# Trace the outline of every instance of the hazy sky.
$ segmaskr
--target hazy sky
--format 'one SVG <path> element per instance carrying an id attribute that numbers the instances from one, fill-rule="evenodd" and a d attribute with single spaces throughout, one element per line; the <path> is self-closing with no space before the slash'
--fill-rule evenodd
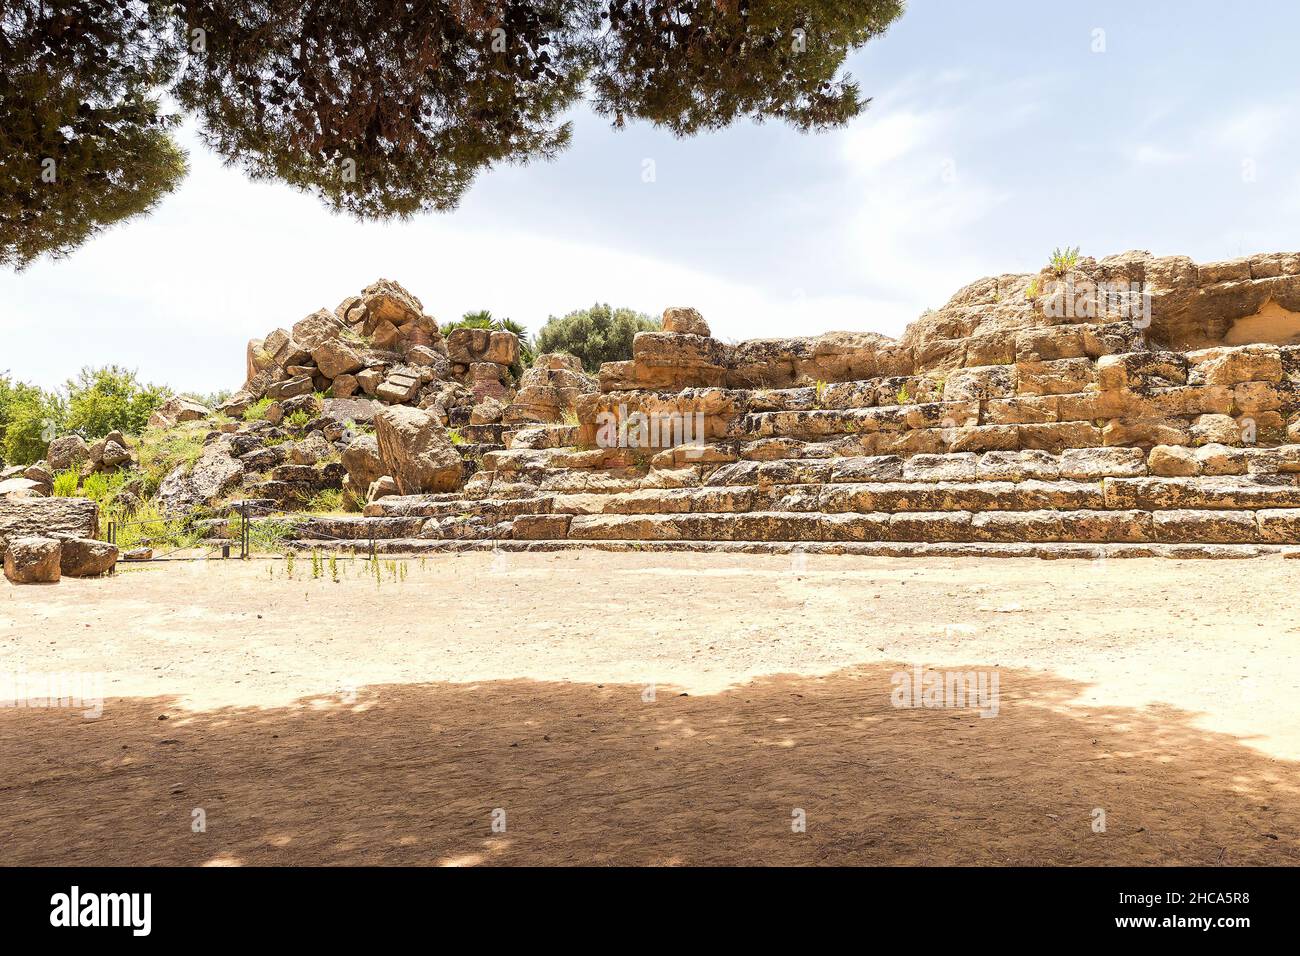
<path id="1" fill-rule="evenodd" d="M 341 300 L 380 276 L 404 283 L 440 321 L 483 307 L 535 330 L 547 317 L 603 300 L 656 314 L 668 305 L 695 305 L 724 339 L 866 329 L 896 335 L 926 307 L 939 307 L 957 288 L 983 275 L 1038 269 L 1055 245 L 1076 245 L 1095 257 L 1135 248 L 1208 260 L 1260 251 L 1300 249 L 1300 89 L 1292 48 L 1300 30 L 1300 3 L 1165 2 L 1064 4 L 914 0 L 889 34 L 852 56 L 847 66 L 874 103 L 844 131 L 804 137 L 778 124 L 748 125 L 684 141 L 642 125 L 617 132 L 583 110 L 575 112 L 574 145 L 555 163 L 497 169 L 482 175 L 457 211 L 398 224 L 363 224 L 327 213 L 315 200 L 283 186 L 252 183 L 208 154 L 187 130 L 192 173 L 152 216 L 116 228 L 61 262 L 39 262 L 20 274 L 0 271 L 0 369 L 50 387 L 87 364 L 119 363 L 138 368 L 143 378 L 198 392 L 237 387 L 243 379 L 244 342 Z M 646 159 L 654 161 L 654 182 L 642 181 Z"/>

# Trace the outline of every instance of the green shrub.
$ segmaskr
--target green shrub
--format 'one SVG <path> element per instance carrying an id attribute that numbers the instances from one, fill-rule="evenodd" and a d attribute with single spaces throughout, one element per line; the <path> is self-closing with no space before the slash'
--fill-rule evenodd
<path id="1" fill-rule="evenodd" d="M 345 511 L 345 499 L 343 489 L 327 488 L 316 492 L 308 501 L 306 505 L 306 510 L 315 513 L 328 513 Z"/>
<path id="2" fill-rule="evenodd" d="M 69 469 L 55 473 L 52 485 L 51 497 L 72 497 L 77 496 L 79 485 L 79 472 L 75 469 Z"/>
<path id="3" fill-rule="evenodd" d="M 135 372 L 115 365 L 98 368 L 83 368 L 76 379 L 69 380 L 66 385 L 67 399 L 66 427 L 89 440 L 100 438 L 114 430 L 134 435 L 142 432 L 152 411 L 169 398 L 169 391 L 164 387 L 139 383 Z"/>
<path id="4" fill-rule="evenodd" d="M 151 500 L 140 503 L 129 516 L 123 507 L 115 503 L 101 509 L 101 523 L 105 529 L 110 521 L 116 522 L 116 545 L 123 551 L 142 546 L 151 547 L 157 552 L 196 548 L 203 537 L 203 532 L 189 519 L 175 519 L 163 514 L 156 502 Z"/>
<path id="5" fill-rule="evenodd" d="M 7 379 L 4 383 L 7 395 L 0 398 L 4 405 L 0 413 L 3 417 L 3 441 L 2 458 L 8 465 L 31 465 L 45 456 L 49 442 L 64 430 L 65 407 L 60 396 L 32 386 L 22 385 L 8 386 Z"/>
<path id="6" fill-rule="evenodd" d="M 254 553 L 287 553 L 285 542 L 294 539 L 295 526 L 290 522 L 279 519 L 261 518 L 249 520 L 249 538 L 250 550 Z M 233 513 L 229 519 L 227 536 L 233 541 L 238 541 L 242 535 L 243 518 L 237 513 Z"/>
<path id="7" fill-rule="evenodd" d="M 244 421 L 249 422 L 265 420 L 268 408 L 273 404 L 273 400 L 267 397 L 263 397 L 245 410 L 243 417 Z"/>
<path id="8" fill-rule="evenodd" d="M 185 465 L 188 469 L 201 457 L 208 428 L 205 422 L 192 422 L 168 430 L 150 429 L 142 435 L 137 446 L 139 465 L 143 477 L 145 494 L 151 496 L 156 493 L 164 478 L 179 465 Z"/>
<path id="9" fill-rule="evenodd" d="M 1076 267 L 1080 257 L 1080 246 L 1054 249 L 1050 259 L 1050 267 L 1057 276 L 1063 276 Z"/>
<path id="10" fill-rule="evenodd" d="M 81 484 L 80 495 L 96 501 L 102 506 L 107 505 L 113 501 L 126 483 L 129 477 L 128 472 L 122 468 L 111 472 L 95 472 L 84 479 Z"/>
<path id="11" fill-rule="evenodd" d="M 595 304 L 591 308 L 574 311 L 562 317 L 550 317 L 540 331 L 533 345 L 536 354 L 566 352 L 579 358 L 588 372 L 595 373 L 603 362 L 624 361 L 632 358 L 632 342 L 636 333 L 642 331 L 658 331 L 661 327 L 660 322 L 647 315 L 625 308 L 613 309 L 607 304 Z"/>

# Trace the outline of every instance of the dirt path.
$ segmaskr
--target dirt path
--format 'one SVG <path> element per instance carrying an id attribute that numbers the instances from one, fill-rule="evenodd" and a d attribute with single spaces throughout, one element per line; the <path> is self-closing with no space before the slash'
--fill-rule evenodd
<path id="1" fill-rule="evenodd" d="M 364 563 L 340 563 L 338 584 L 299 558 L 291 581 L 277 562 L 136 567 L 109 579 L 37 588 L 0 585 L 0 673 L 102 673 L 104 714 L 90 721 L 71 709 L 0 709 L 0 837 L 9 863 L 1068 863 L 1300 864 L 1300 628 L 1296 592 L 1300 562 L 946 560 L 746 556 L 568 553 L 523 555 L 446 555 L 408 562 L 404 580 L 366 576 Z M 896 708 L 890 698 L 914 665 L 998 675 L 997 716 L 966 707 Z"/>

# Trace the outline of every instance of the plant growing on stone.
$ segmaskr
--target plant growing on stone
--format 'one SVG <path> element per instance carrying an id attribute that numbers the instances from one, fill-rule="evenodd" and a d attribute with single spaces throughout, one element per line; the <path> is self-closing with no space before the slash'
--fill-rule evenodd
<path id="1" fill-rule="evenodd" d="M 907 386 L 903 385 L 896 393 L 896 404 L 901 405 L 907 404 L 910 400 L 910 395 Z"/>
<path id="2" fill-rule="evenodd" d="M 244 411 L 243 418 L 245 422 L 251 422 L 265 420 L 268 408 L 273 404 L 273 400 L 268 397 L 260 399 Z"/>
<path id="3" fill-rule="evenodd" d="M 342 489 L 334 488 L 327 488 L 314 493 L 306 504 L 306 510 L 315 513 L 333 513 L 348 510 L 345 506 L 345 494 Z"/>
<path id="4" fill-rule="evenodd" d="M 819 380 L 815 384 L 815 403 L 819 408 L 823 406 L 825 395 L 828 385 L 827 381 Z"/>
<path id="5" fill-rule="evenodd" d="M 447 429 L 446 435 L 453 445 L 458 446 L 465 444 L 466 441 L 462 434 L 458 428 Z"/>
<path id="6" fill-rule="evenodd" d="M 1049 263 L 1052 270 L 1057 276 L 1063 276 L 1076 267 L 1080 257 L 1080 247 L 1057 248 L 1053 250 Z"/>
<path id="7" fill-rule="evenodd" d="M 1039 296 L 1039 284 L 1037 276 L 1030 281 L 1025 293 L 1025 296 L 1028 301 L 1033 301 Z"/>
<path id="8" fill-rule="evenodd" d="M 154 495 L 166 476 L 181 465 L 190 470 L 203 454 L 208 429 L 205 422 L 192 422 L 168 430 L 148 429 L 142 433 L 136 446 L 136 450 L 145 490 L 146 495 Z"/>

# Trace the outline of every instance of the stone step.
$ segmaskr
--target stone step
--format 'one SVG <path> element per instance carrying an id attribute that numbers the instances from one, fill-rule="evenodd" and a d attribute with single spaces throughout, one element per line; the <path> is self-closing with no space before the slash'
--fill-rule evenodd
<path id="1" fill-rule="evenodd" d="M 580 550 L 656 553 L 767 554 L 801 560 L 810 555 L 851 555 L 894 558 L 918 557 L 927 558 L 1028 558 L 1094 561 L 1125 558 L 1234 559 L 1273 557 L 1300 558 L 1300 547 L 1283 545 L 1120 543 L 1098 544 L 1049 543 L 917 542 L 851 542 L 712 541 L 554 540 L 436 540 L 416 538 L 375 541 L 375 553 L 390 556 L 418 556 L 453 553 L 483 553 L 501 556 L 501 566 L 490 570 L 508 574 L 510 554 Z M 317 540 L 288 541 L 285 546 L 299 551 L 330 550 Z M 368 550 L 336 547 L 335 552 L 355 553 L 363 557 Z"/>
<path id="2" fill-rule="evenodd" d="M 964 511 L 824 514 L 783 512 L 623 515 L 609 514 L 575 515 L 568 519 L 564 537 L 570 540 L 850 541 L 1092 543 L 1174 543 L 1291 544 L 1300 542 L 1300 510 L 1218 511 L 1179 509 L 1150 512 L 1081 510 L 971 513 Z M 565 522 L 563 515 L 522 516 L 513 522 L 513 534 L 518 539 L 558 538 Z"/>

